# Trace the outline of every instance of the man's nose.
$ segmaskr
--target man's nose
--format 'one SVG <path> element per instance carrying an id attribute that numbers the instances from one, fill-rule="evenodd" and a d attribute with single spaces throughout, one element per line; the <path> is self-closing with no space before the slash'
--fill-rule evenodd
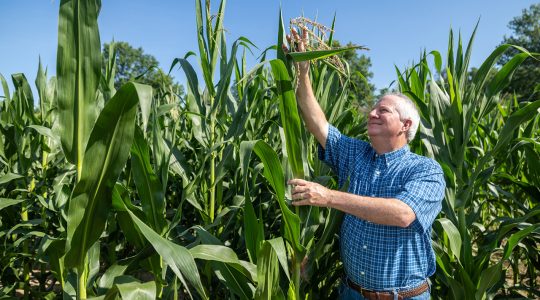
<path id="1" fill-rule="evenodd" d="M 376 110 L 374 109 L 370 111 L 368 115 L 369 118 L 375 118 L 377 117 Z"/>

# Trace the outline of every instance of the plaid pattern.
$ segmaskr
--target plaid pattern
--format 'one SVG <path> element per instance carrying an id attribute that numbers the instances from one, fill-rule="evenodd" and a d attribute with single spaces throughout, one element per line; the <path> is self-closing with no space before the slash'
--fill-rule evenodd
<path id="1" fill-rule="evenodd" d="M 431 225 L 441 209 L 441 203 L 444 196 L 445 183 L 442 170 L 438 163 L 431 159 L 411 153 L 407 145 L 393 152 L 377 155 L 369 143 L 344 136 L 334 127 L 330 125 L 325 150 L 319 146 L 319 158 L 328 164 L 338 175 L 340 187 L 349 180 L 348 192 L 360 195 L 385 198 L 397 198 L 410 206 L 416 215 L 416 220 L 407 228 L 375 224 L 358 218 L 352 215 L 346 214 L 341 227 L 340 248 L 346 274 L 352 281 L 367 289 L 374 290 L 405 290 L 418 286 L 436 271 L 435 257 L 431 244 Z"/>

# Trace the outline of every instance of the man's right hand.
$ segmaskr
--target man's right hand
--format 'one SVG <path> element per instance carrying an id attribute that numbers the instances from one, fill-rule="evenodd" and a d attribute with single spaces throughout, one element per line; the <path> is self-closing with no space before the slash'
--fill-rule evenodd
<path id="1" fill-rule="evenodd" d="M 291 34 L 286 36 L 287 41 L 289 45 L 289 47 L 285 44 L 282 45 L 283 50 L 285 53 L 289 53 L 290 49 L 294 52 L 305 52 L 309 41 L 308 31 L 301 27 L 302 36 L 300 36 L 296 29 L 292 27 Z M 309 61 L 303 61 L 294 64 L 300 78 L 300 79 L 304 79 L 305 77 L 309 75 L 309 69 L 310 65 Z"/>

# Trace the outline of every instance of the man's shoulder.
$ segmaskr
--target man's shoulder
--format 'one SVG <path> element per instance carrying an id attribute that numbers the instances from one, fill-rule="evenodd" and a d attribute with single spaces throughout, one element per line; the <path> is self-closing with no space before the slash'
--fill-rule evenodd
<path id="1" fill-rule="evenodd" d="M 347 135 L 341 134 L 341 138 L 346 142 L 344 144 L 352 148 L 356 151 L 374 151 L 370 143 L 367 142 L 359 138 L 353 137 L 351 137 Z"/>
<path id="2" fill-rule="evenodd" d="M 438 172 L 443 173 L 442 168 L 439 163 L 435 160 L 431 158 L 411 152 L 409 152 L 409 159 L 411 163 L 410 166 L 416 169 L 423 170 L 431 170 L 435 172 Z"/>

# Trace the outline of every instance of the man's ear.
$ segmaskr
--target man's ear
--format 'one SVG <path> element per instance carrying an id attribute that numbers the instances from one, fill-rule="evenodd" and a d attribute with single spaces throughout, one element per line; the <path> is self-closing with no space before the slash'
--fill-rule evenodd
<path id="1" fill-rule="evenodd" d="M 407 131 L 411 128 L 412 124 L 412 120 L 408 119 L 403 122 L 402 131 Z"/>

